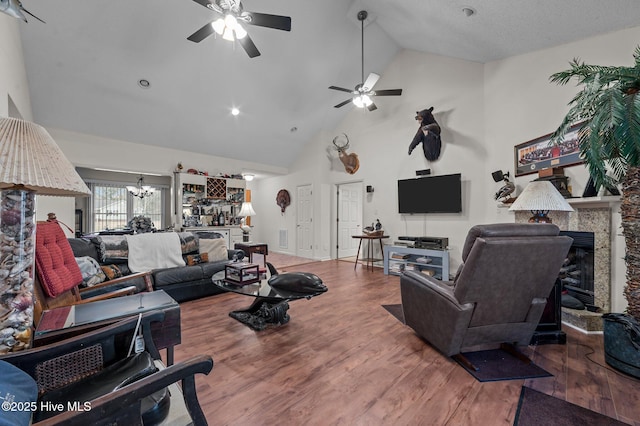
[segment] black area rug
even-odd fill
[[[404,316],[401,304],[394,304],[390,305],[383,305],[381,306],[397,319],[404,324]]]
[[[563,425],[621,425],[626,424],[617,420],[568,402],[526,387],[522,387],[520,398],[514,422],[514,426],[536,426],[543,425],[548,426]]]
[[[523,379],[531,378],[552,377],[550,373],[531,362],[528,363],[501,349],[494,349],[475,352],[462,353],[472,364],[478,368],[478,371],[469,368],[456,359],[456,361],[480,382]]]

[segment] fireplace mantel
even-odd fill
[[[599,196],[597,197],[571,198],[567,198],[566,201],[575,208],[604,208],[611,207],[615,204],[621,201],[621,196]]]

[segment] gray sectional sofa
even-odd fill
[[[224,270],[224,265],[229,261],[234,259],[241,260],[246,256],[242,250],[233,250],[227,249],[227,259],[188,265],[188,261],[193,264],[194,259],[199,260],[200,237],[196,233],[180,232],[182,255],[185,261],[185,266],[155,269],[151,270],[151,276],[154,290],[163,290],[174,299],[180,302],[221,293],[224,291],[212,284],[211,277],[217,272]],[[70,238],[69,241],[76,258],[88,256],[96,260],[105,271],[114,270],[119,275],[125,276],[131,273],[127,263],[127,245],[125,235],[119,236],[98,236],[78,238]],[[126,282],[123,286],[135,285],[141,289],[145,286],[141,278],[139,283]]]

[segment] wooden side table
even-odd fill
[[[356,238],[360,240],[354,268],[355,269],[357,265],[360,256],[360,252],[363,240],[368,240],[366,256],[360,260],[364,262],[367,269],[371,268],[373,271],[373,263],[379,261],[384,261],[384,253],[382,240],[390,237],[387,235],[376,236],[364,235],[355,235],[351,238]],[[380,245],[380,250],[382,258],[373,258],[373,251],[372,240],[378,240]]]
[[[261,265],[266,267],[266,257],[268,254],[268,245],[264,243],[234,243],[234,249],[239,249],[244,251],[249,258],[249,263],[253,263],[253,254],[258,253],[264,255],[264,263],[265,264]]]

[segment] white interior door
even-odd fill
[[[296,249],[296,255],[302,257],[313,258],[313,194],[311,185],[297,186],[297,203],[296,236],[297,240]]]
[[[353,235],[362,235],[363,195],[362,182],[355,182],[357,183],[342,184],[338,186],[338,216],[337,221],[338,245],[337,258],[356,256],[358,248],[359,239],[352,238]]]

